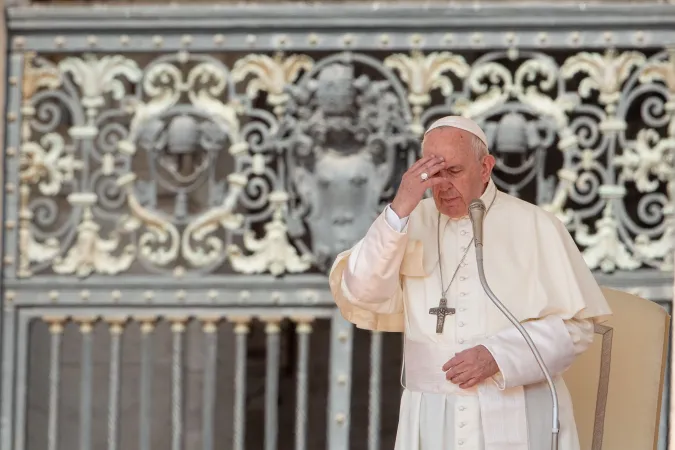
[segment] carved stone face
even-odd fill
[[[307,219],[312,236],[314,251],[320,267],[331,264],[338,253],[349,248],[363,237],[377,215],[380,197],[387,182],[387,163],[376,165],[367,151],[346,156],[328,152],[317,160],[314,173],[309,172],[301,168],[297,169],[296,183],[305,199],[311,206],[311,212]]]

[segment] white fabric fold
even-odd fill
[[[402,260],[406,249],[407,235],[396,231],[387,225],[384,216],[380,215],[369,231],[367,239],[362,239],[354,248],[348,260],[348,270],[344,271],[342,288],[345,295],[351,303],[374,312],[388,314],[403,311],[402,294],[399,279],[399,272]],[[379,259],[383,262],[379,264],[371,264],[367,262]]]
[[[479,385],[478,393],[484,441],[484,450],[528,450],[528,430],[526,405],[524,389],[522,386],[504,390],[499,389],[494,383],[484,382]]]
[[[542,358],[547,368],[553,377],[562,373],[570,367],[576,356],[587,348],[592,339],[592,321],[571,321],[568,328],[567,322],[556,316],[549,316],[544,318],[524,323],[523,327],[531,338]],[[500,371],[493,379],[501,390],[517,387],[544,381],[545,377],[535,357],[524,338],[516,328],[511,327],[485,339],[480,343],[488,349],[496,361]],[[575,334],[576,338],[572,338],[571,331]]]

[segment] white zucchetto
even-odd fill
[[[477,137],[488,147],[487,137],[481,128],[472,120],[461,116],[446,116],[437,120],[428,128],[424,134],[428,134],[432,130],[437,128],[448,127],[457,128],[469,132]]]

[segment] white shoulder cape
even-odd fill
[[[599,286],[566,228],[555,216],[537,206],[496,190],[491,180],[489,188],[495,189],[496,197],[484,221],[484,263],[486,278],[493,292],[520,322],[556,315],[563,319],[592,319],[601,323],[611,312]],[[436,235],[438,215],[433,199],[429,198],[422,201],[409,217],[407,249],[401,265],[399,282],[405,283],[406,277],[424,277],[430,275],[438,261]],[[358,307],[345,298],[342,288],[342,278],[351,249],[338,255],[329,275],[329,282],[334,298],[344,318],[362,329],[396,332],[404,332],[404,313],[379,314]],[[489,335],[511,325],[497,308],[489,308],[487,330]],[[441,215],[441,226],[450,219]]]

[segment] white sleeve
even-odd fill
[[[404,232],[399,232],[386,220],[386,213],[380,215],[369,229],[364,238],[354,246],[348,258],[348,264],[342,275],[341,288],[343,295],[350,303],[375,313],[388,314],[403,312],[403,292],[400,282],[400,268],[405,253],[408,240],[408,235]],[[399,218],[391,211],[395,218]]]
[[[391,207],[390,203],[385,209],[385,216],[387,224],[391,227],[397,232],[401,233],[405,233],[406,231],[405,229],[408,222],[408,217],[401,218],[395,213]]]
[[[560,375],[569,368],[577,356],[585,351],[593,341],[594,324],[591,319],[573,320],[565,320],[555,316],[551,316],[532,321],[523,324],[542,357],[545,364],[552,376]],[[523,386],[544,381],[545,377],[524,338],[515,327],[510,327],[488,338],[481,344],[489,350],[499,367],[499,372],[492,378],[501,390],[517,386]]]

